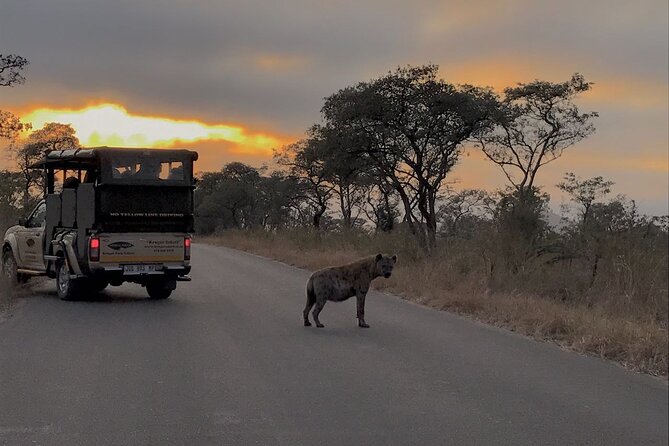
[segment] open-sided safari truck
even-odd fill
[[[2,248],[2,267],[4,275],[14,283],[23,282],[35,275],[44,275],[56,279],[58,295],[64,299],[76,298],[87,292],[97,292],[109,285],[117,286],[125,282],[134,282],[145,286],[150,297],[156,299],[166,299],[176,287],[176,281],[189,281],[191,233],[193,229],[193,163],[197,158],[197,152],[185,150],[155,150],[100,147],[74,150],[54,151],[31,167],[45,170],[46,195],[27,219],[6,231]]]

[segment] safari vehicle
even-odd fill
[[[5,232],[2,248],[2,268],[4,275],[14,283],[25,282],[32,276],[43,275],[56,279],[58,295],[63,299],[74,299],[87,293],[100,291],[109,285],[118,286],[125,282],[135,282],[145,287],[152,299],[167,299],[176,287],[177,281],[189,281],[191,238],[190,234],[193,230],[193,163],[197,158],[196,152],[186,150],[138,149],[100,147],[50,152],[31,168],[44,169],[46,194],[28,218]]]

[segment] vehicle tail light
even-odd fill
[[[184,240],[184,260],[190,260],[191,256],[191,238],[187,236]]]
[[[99,261],[100,257],[100,239],[96,237],[91,237],[89,241],[89,260],[92,261]]]

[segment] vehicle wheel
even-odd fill
[[[81,293],[82,283],[80,279],[71,279],[69,268],[66,262],[62,261],[57,265],[57,275],[56,279],[58,296],[63,300],[74,300],[79,297],[80,293]]]
[[[151,299],[155,299],[157,300],[170,298],[169,297],[175,287],[175,284],[173,284],[169,281],[156,281],[154,282],[150,282],[146,284],[146,289],[148,294]]]
[[[15,286],[22,282],[22,277],[23,275],[17,272],[18,267],[13,255],[12,249],[8,249],[2,253],[2,274],[3,280],[6,280],[11,286]]]

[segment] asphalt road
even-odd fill
[[[325,329],[302,327],[301,315],[307,271],[227,249],[197,244],[193,252],[193,282],[182,284],[168,301],[149,301],[143,289],[133,284],[108,290],[104,301],[64,302],[56,298],[53,281],[37,289],[34,296],[21,299],[12,317],[0,324],[0,444],[89,445],[218,445],[227,444],[342,445],[591,444],[666,445],[668,438],[667,384],[656,379],[632,373],[610,363],[578,355],[443,312],[432,310],[383,294],[371,293],[367,300],[367,330],[356,327],[354,299],[338,304],[328,303],[321,316]]]

